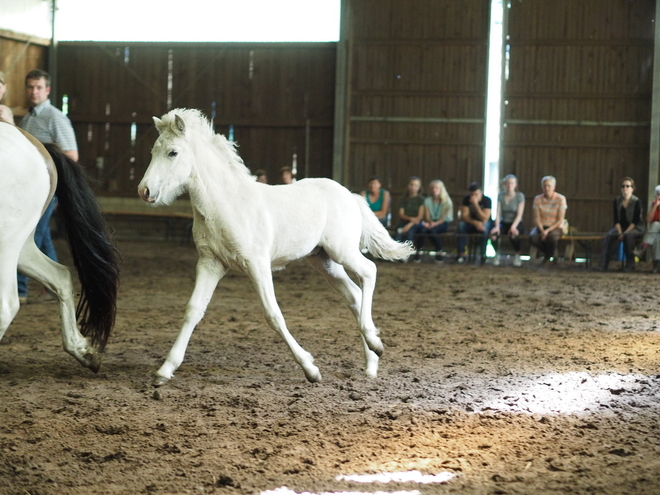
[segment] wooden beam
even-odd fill
[[[654,189],[658,182],[658,174],[660,167],[660,0],[656,0],[655,25],[655,36],[654,51],[653,74],[652,107],[651,114],[650,144],[649,153],[648,186],[648,200],[651,201],[655,196]]]

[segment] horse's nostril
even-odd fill
[[[145,198],[149,198],[150,196],[150,192],[148,188],[145,188],[144,190],[144,194]]]

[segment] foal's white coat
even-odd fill
[[[325,275],[330,284],[343,295],[358,322],[363,338],[367,375],[375,377],[383,347],[372,319],[372,299],[376,278],[376,265],[361,254],[361,246],[369,249],[373,255],[390,260],[406,259],[412,252],[411,246],[393,241],[362,198],[330,179],[305,179],[290,185],[273,186],[256,182],[235,151],[234,146],[221,135],[214,134],[210,123],[196,110],[176,109],[154,121],[160,135],[152,150],[152,160],[138,188],[139,197],[155,206],[168,204],[185,191],[189,192],[194,212],[193,236],[199,253],[195,286],[187,307],[182,328],[174,345],[154,380],[156,387],[167,383],[184,359],[185,351],[193,330],[203,316],[218,282],[231,267],[245,272],[252,281],[264,308],[268,324],[282,336],[310,382],[320,381],[321,375],[310,354],[299,345],[289,332],[275,298],[271,270],[283,268],[288,262],[304,257]],[[356,285],[346,274],[344,267],[355,273],[360,285]]]
[[[100,364],[99,356],[88,340],[78,331],[71,274],[69,269],[51,260],[39,250],[34,241],[34,231],[41,216],[54,194],[57,177],[54,163],[48,153],[38,141],[12,125],[0,121],[0,340],[19,309],[16,271],[18,270],[41,283],[58,297],[61,315],[61,329],[64,350],[86,367],[98,372]]]

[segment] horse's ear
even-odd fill
[[[185,134],[185,123],[183,119],[178,115],[175,114],[174,128],[174,132],[182,136]]]
[[[154,116],[153,119],[155,126],[159,132],[159,134],[162,130],[164,126],[162,120],[157,117]]]

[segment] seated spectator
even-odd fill
[[[424,199],[424,220],[422,224],[422,230],[416,241],[416,245],[417,251],[413,261],[420,261],[420,251],[426,237],[428,235],[434,244],[436,250],[435,261],[443,261],[444,255],[442,248],[442,243],[441,234],[446,233],[450,222],[453,221],[453,203],[442,181],[438,180],[433,180],[429,185],[429,196]]]
[[[292,168],[288,166],[287,166],[280,168],[280,173],[281,183],[284,184],[290,184],[294,182],[295,182],[295,178],[293,174]]]
[[[641,251],[634,253],[641,257],[648,246],[652,247],[653,269],[653,273],[660,273],[660,185],[655,186],[655,198],[649,203],[648,212],[645,219],[647,223],[646,233],[644,235]]]
[[[266,171],[262,169],[258,169],[255,173],[256,178],[257,182],[268,184],[268,180]]]
[[[468,187],[468,194],[464,196],[461,206],[461,220],[458,225],[458,255],[457,262],[462,264],[465,260],[465,248],[467,241],[467,235],[476,234],[482,234],[481,247],[481,263],[485,263],[485,254],[488,236],[493,226],[493,222],[491,216],[492,202],[490,198],[484,195],[479,183],[473,182]]]
[[[396,231],[395,240],[400,241],[413,241],[422,228],[421,222],[424,216],[424,196],[420,195],[421,187],[421,180],[417,177],[412,176],[409,181],[406,194],[400,199],[398,214],[400,220]]]
[[[547,262],[552,258],[556,264],[557,260],[556,250],[558,242],[562,235],[562,228],[564,223],[567,204],[565,196],[556,192],[556,179],[552,176],[547,176],[542,179],[542,184],[543,194],[538,195],[534,198],[533,209],[535,227],[530,234],[530,243],[540,249],[544,256],[543,263]]]
[[[603,246],[603,250],[601,256],[600,270],[607,270],[609,264],[612,246],[619,242],[623,242],[626,256],[626,264],[624,269],[627,271],[633,271],[635,267],[635,256],[634,251],[636,239],[644,234],[644,219],[642,213],[641,201],[633,194],[634,190],[634,180],[629,177],[623,177],[621,184],[621,194],[614,199],[613,204],[613,217],[614,227],[606,234]]]
[[[388,190],[383,189],[380,179],[377,177],[371,177],[368,182],[367,189],[359,193],[364,197],[365,197],[370,208],[372,210],[384,227],[388,227],[390,204],[390,194]]]
[[[524,233],[524,226],[522,220],[525,202],[525,198],[524,194],[517,190],[518,183],[516,175],[510,174],[503,179],[504,191],[499,193],[497,203],[497,210],[495,224],[490,233],[493,241],[498,240],[500,236],[508,234],[515,252],[513,265],[517,267],[521,266],[521,242],[519,236]],[[492,264],[496,266],[500,264],[499,254],[497,252]],[[493,246],[497,246],[497,242],[493,242]]]

